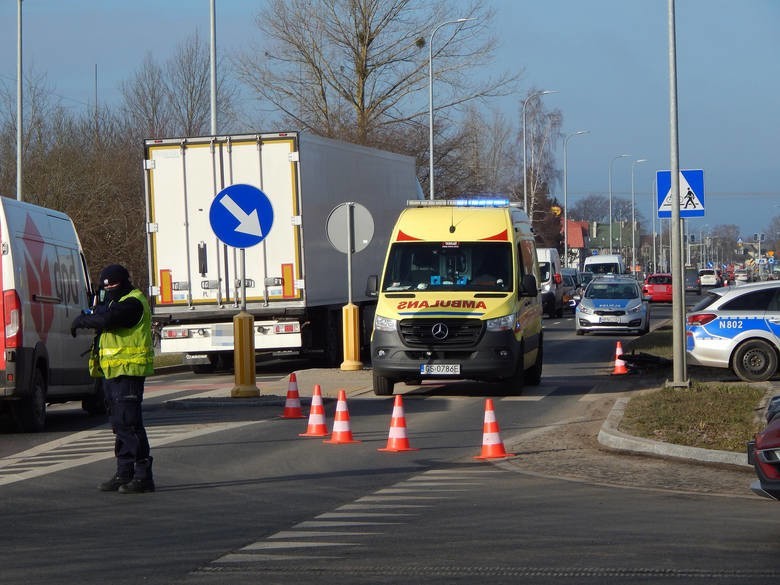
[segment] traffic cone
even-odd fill
[[[301,407],[296,375],[293,371],[290,375],[284,411],[281,418],[288,419],[295,419],[304,418]]]
[[[625,361],[622,358],[623,353],[621,341],[617,341],[615,353],[615,362],[613,371],[611,375],[621,375],[628,374],[628,372]]]
[[[499,426],[496,420],[492,399],[486,399],[486,403],[483,428],[483,441],[481,455],[473,457],[476,459],[483,459],[502,458],[511,456],[515,453],[507,453],[502,440],[499,435]]]
[[[306,437],[324,437],[328,434],[325,422],[325,416],[320,384],[314,385],[314,392],[312,397],[307,429],[305,433],[300,433],[299,436]]]
[[[385,448],[379,448],[378,451],[394,452],[409,451],[414,451],[419,450],[411,447],[406,433],[406,424],[401,395],[396,395],[395,398],[387,444]]]
[[[361,441],[353,439],[352,433],[350,429],[349,416],[346,399],[346,393],[342,388],[338,393],[337,405],[334,420],[331,438],[323,441],[325,443],[335,444],[350,443],[360,443]]]

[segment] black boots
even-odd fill
[[[98,485],[98,490],[105,492],[117,491],[126,484],[132,481],[132,478],[128,477],[123,477],[116,475],[110,479]]]
[[[150,478],[148,479],[133,479],[129,482],[122,485],[118,488],[118,493],[137,493],[154,492],[155,488],[154,481]]]
[[[153,458],[149,457],[142,460],[136,461],[133,477],[127,477],[123,476],[118,473],[113,477],[107,481],[102,483],[98,486],[100,491],[108,492],[113,491],[117,491],[120,493],[143,493],[155,491],[155,485],[152,476],[152,466]]]

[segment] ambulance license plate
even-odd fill
[[[460,364],[420,364],[420,375],[460,375]]]

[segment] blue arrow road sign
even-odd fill
[[[220,191],[212,202],[209,212],[209,219],[212,230],[219,239],[228,246],[239,248],[247,248],[258,244],[267,236],[272,226],[274,217],[272,205],[267,196],[259,189],[253,186],[245,184],[234,184]]]
[[[705,203],[703,170],[680,170],[680,218],[705,217]],[[657,190],[658,218],[671,218],[671,171],[657,171]]]

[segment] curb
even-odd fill
[[[743,453],[705,449],[671,444],[649,439],[639,438],[622,433],[618,428],[630,398],[624,397],[616,400],[615,404],[604,422],[598,434],[597,441],[602,445],[613,450],[647,454],[657,456],[687,460],[691,460],[699,463],[712,463],[736,466],[740,468],[750,469],[754,466],[747,464],[747,455]]]

